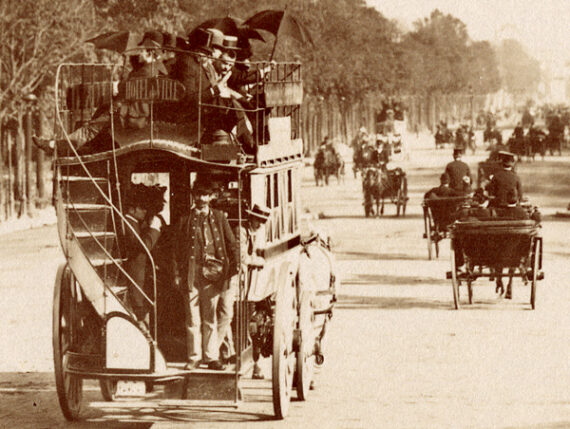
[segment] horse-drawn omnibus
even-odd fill
[[[257,346],[264,357],[271,357],[272,401],[276,418],[285,418],[294,386],[301,401],[307,398],[315,367],[323,362],[322,341],[335,299],[333,263],[327,244],[318,237],[301,236],[301,212],[300,201],[303,148],[300,111],[303,92],[300,63],[280,63],[255,84],[258,91],[248,109],[232,107],[252,120],[255,148],[246,154],[235,139],[219,142],[204,138],[203,128],[208,125],[207,108],[215,116],[222,113],[222,108],[199,100],[196,132],[183,123],[169,121],[163,110],[173,111],[185,90],[179,82],[165,76],[126,80],[123,100],[113,97],[114,66],[105,64],[63,64],[58,69],[56,87],[56,135],[68,144],[57,148],[54,165],[54,197],[61,247],[66,259],[56,274],[53,307],[53,349],[57,393],[63,415],[70,420],[81,418],[83,381],[89,379],[99,380],[102,396],[108,402],[136,398],[135,406],[145,407],[141,399],[154,401],[154,406],[194,404],[238,404],[244,397],[243,380],[250,377],[253,364],[252,349]],[[225,212],[234,231],[246,225],[244,210],[257,204],[270,208],[269,220],[262,228],[264,238],[257,252],[266,262],[258,269],[240,265],[232,325],[237,361],[223,370],[185,369],[186,343],[181,291],[176,288],[168,255],[149,250],[126,218],[125,200],[133,183],[142,182],[166,187],[161,252],[178,239],[172,226],[190,209],[193,200],[190,190],[197,175],[217,181],[225,198],[219,198],[215,206]],[[69,134],[83,126],[99,108],[110,112],[108,148],[84,153],[74,147]],[[133,234],[145,249],[151,287],[146,293],[127,268],[125,236]],[[148,112],[144,125],[133,129],[116,120],[116,103],[144,103]],[[131,290],[137,290],[151,310],[148,324],[137,319],[127,297]],[[176,51],[176,55],[193,55],[187,51]],[[268,64],[251,64],[260,68]]]

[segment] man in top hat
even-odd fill
[[[446,167],[445,172],[449,179],[449,184],[451,188],[461,193],[466,194],[471,192],[471,175],[469,167],[466,163],[461,160],[463,152],[463,150],[459,148],[454,148],[453,155],[454,161],[450,162]]]
[[[488,195],[493,198],[490,205],[494,207],[498,207],[507,206],[509,203],[509,195],[518,202],[522,197],[522,187],[520,179],[513,169],[515,162],[515,155],[508,152],[502,151],[498,154],[502,164],[502,168],[496,171],[487,187]]]
[[[177,241],[174,247],[175,278],[182,289],[185,302],[185,321],[187,336],[187,369],[195,369],[202,361],[209,369],[222,370],[226,367],[219,359],[219,348],[231,324],[233,309],[233,300],[226,295],[231,294],[228,281],[239,269],[239,247],[225,215],[222,211],[210,208],[210,203],[215,197],[217,190],[207,178],[198,177],[192,189],[193,203],[189,214],[181,217],[176,227]]]

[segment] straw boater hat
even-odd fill
[[[250,218],[256,219],[258,221],[262,223],[265,223],[269,218],[271,214],[270,210],[266,207],[255,204],[252,209],[250,209],[246,210],[246,212]]]
[[[499,151],[498,154],[499,158],[505,167],[512,167],[515,163],[515,155],[512,153],[505,151]]]

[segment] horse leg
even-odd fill
[[[512,286],[514,271],[514,269],[510,268],[509,271],[508,276],[509,274],[509,278],[505,295],[506,300],[507,299],[512,299]]]

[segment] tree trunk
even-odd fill
[[[26,211],[28,215],[31,215],[33,211],[32,207],[33,197],[33,192],[32,177],[33,173],[32,156],[32,112],[30,108],[28,108],[24,117],[24,148],[25,178],[25,191]]]
[[[45,182],[46,181],[44,164],[45,162],[44,156],[45,157],[44,151],[36,148],[36,180],[38,200],[38,204],[39,208],[44,208],[46,205],[46,199]],[[40,108],[37,113],[36,122],[36,134],[39,136],[43,136],[43,113]]]

